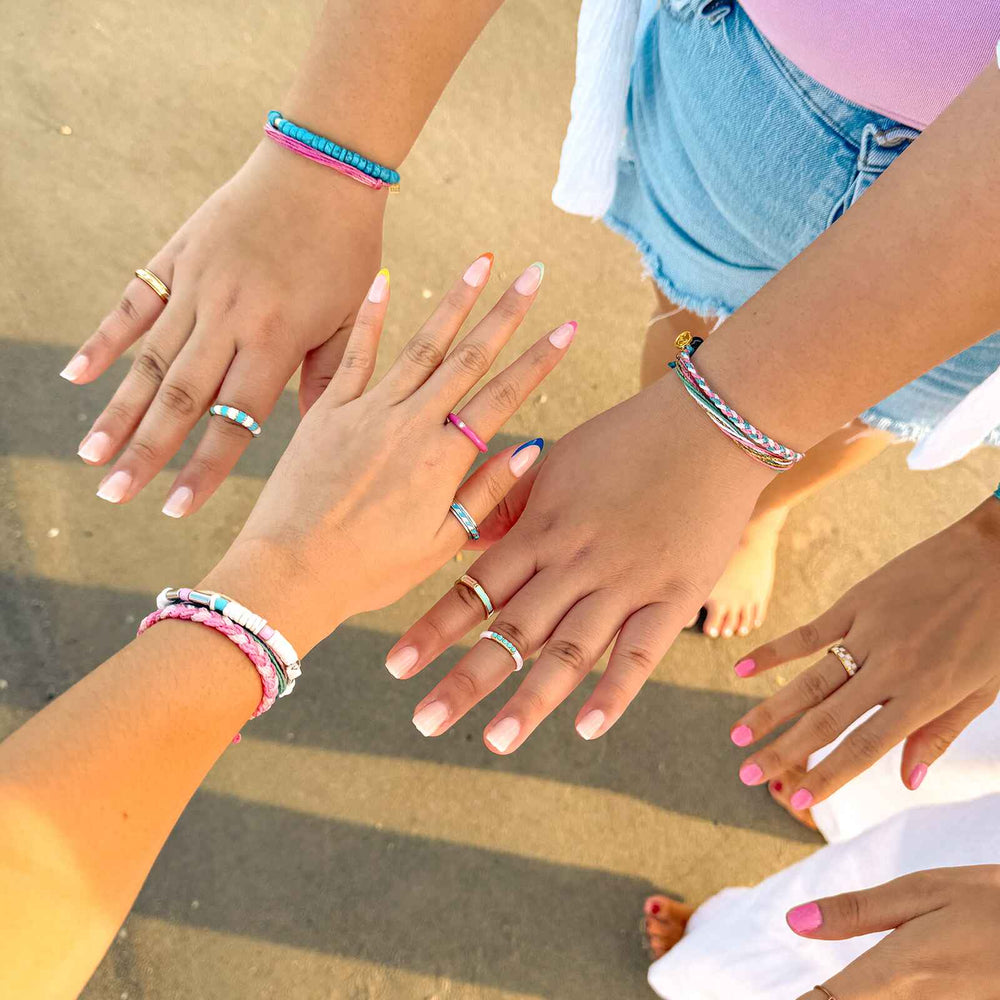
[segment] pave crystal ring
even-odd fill
[[[165,305],[170,299],[170,290],[166,284],[153,272],[147,268],[141,267],[134,271],[135,276],[144,282],[151,290],[155,292]]]
[[[494,611],[494,607],[490,598],[486,591],[479,582],[475,580],[472,576],[465,574],[456,581],[455,587],[464,586],[474,593],[483,606],[484,612],[484,618],[488,620]]]
[[[510,640],[498,632],[490,630],[480,633],[480,639],[487,639],[496,643],[505,649],[513,659],[515,672],[519,672],[523,667],[524,663],[522,655]]]
[[[462,504],[455,500],[450,506],[450,511],[461,524],[471,540],[478,540],[480,536],[477,523]]]
[[[860,666],[850,652],[841,644],[835,644],[827,650],[838,658],[846,671],[848,678],[853,678],[860,668]]]
[[[209,411],[211,415],[219,416],[244,427],[255,437],[260,436],[262,428],[259,423],[251,416],[245,412],[235,407],[224,404],[213,404]]]

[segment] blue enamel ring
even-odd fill
[[[211,415],[219,416],[244,427],[255,437],[259,436],[262,429],[259,423],[251,416],[245,412],[235,407],[224,404],[213,404],[209,411]]]
[[[455,501],[450,506],[450,511],[462,525],[471,540],[478,540],[480,535],[476,521],[472,517],[461,503]]]
[[[515,672],[519,672],[523,668],[524,662],[521,654],[510,640],[501,634],[495,631],[487,630],[480,633],[480,639],[488,639],[502,646],[510,655],[513,658],[515,666]]]
[[[464,574],[456,583],[456,587],[462,584],[475,594],[483,606],[485,619],[487,619],[494,613],[494,607],[489,596],[481,584],[468,574]]]

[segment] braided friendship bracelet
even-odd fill
[[[400,176],[397,171],[369,159],[322,136],[316,134],[284,118],[280,112],[273,110],[268,113],[265,131],[271,139],[297,153],[347,175],[375,189],[389,185],[391,190],[398,190]]]
[[[264,645],[243,628],[222,615],[207,608],[185,603],[174,603],[152,612],[142,619],[137,630],[137,636],[141,636],[146,630],[159,622],[167,619],[190,620],[218,631],[240,648],[254,666],[261,680],[262,697],[250,718],[256,718],[270,709],[279,695],[280,676],[272,659],[265,650]],[[232,742],[239,743],[242,737],[237,732]]]

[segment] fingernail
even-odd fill
[[[734,670],[737,676],[744,678],[750,676],[754,671],[756,667],[755,661],[750,658],[744,658],[735,665]]]
[[[753,735],[752,731],[748,726],[741,724],[731,731],[731,739],[734,744],[739,747],[744,747],[753,742]]]
[[[593,709],[586,714],[579,722],[576,727],[578,733],[584,740],[590,740],[594,738],[605,722],[605,714],[602,710]]]
[[[419,657],[418,650],[412,646],[403,646],[388,655],[385,662],[386,669],[397,679],[402,679],[417,662]]]
[[[923,763],[919,763],[913,769],[910,774],[909,781],[909,788],[914,791],[921,785],[928,772],[928,766]]]
[[[792,796],[790,802],[792,808],[797,811],[802,811],[807,809],[812,805],[814,798],[813,794],[805,788],[799,788]]]
[[[132,475],[122,469],[113,473],[101,483],[96,495],[100,498],[111,503],[119,503],[123,499],[131,484],[132,480]]]
[[[575,335],[578,325],[576,321],[570,321],[563,324],[551,333],[548,338],[551,344],[558,349],[562,349],[568,347]]]
[[[537,438],[520,445],[512,455],[509,461],[509,467],[514,477],[520,477],[531,467],[540,455],[544,446],[544,439]]]
[[[786,919],[789,926],[796,934],[809,934],[820,928],[824,922],[819,906],[815,903],[808,903],[796,907],[788,911]]]
[[[390,279],[388,268],[381,268],[375,277],[367,295],[368,300],[373,303],[381,303],[385,298],[389,287]]]
[[[494,260],[494,255],[490,251],[479,256],[468,268],[463,276],[463,281],[468,285],[475,288],[481,287],[485,283],[489,276]]]
[[[439,729],[448,717],[448,710],[444,703],[437,701],[433,701],[422,708],[414,715],[412,720],[413,724],[423,736],[428,737]]]
[[[162,513],[173,518],[179,518],[185,515],[189,510],[193,500],[194,493],[189,487],[181,486],[174,490],[169,496],[162,508]]]
[[[742,782],[748,786],[753,786],[759,784],[763,777],[763,771],[756,763],[747,763],[739,770],[739,776]]]
[[[496,750],[501,753],[506,751],[518,736],[521,728],[520,722],[515,717],[507,717],[495,725],[486,735],[486,741]]]
[[[84,375],[89,365],[89,360],[84,354],[79,354],[74,357],[71,360],[60,373],[61,377],[71,382],[75,382]]]
[[[78,455],[87,462],[98,464],[106,460],[112,454],[112,444],[110,436],[104,432],[90,432],[83,440],[78,449]]]
[[[534,293],[540,285],[544,275],[544,264],[541,262],[535,262],[526,269],[519,277],[514,284],[514,288],[519,294],[526,295],[530,295]]]

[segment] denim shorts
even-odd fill
[[[672,301],[703,316],[724,316],[734,311],[859,199],[919,134],[911,128],[854,104],[815,81],[777,52],[755,27],[736,0],[662,0],[639,33],[628,101],[626,147],[619,161],[616,193],[604,222],[636,244],[653,279]],[[970,391],[1000,366],[1000,334],[994,334],[920,377],[861,415],[863,422],[908,440],[919,440]],[[1000,446],[1000,427],[986,440]]]

